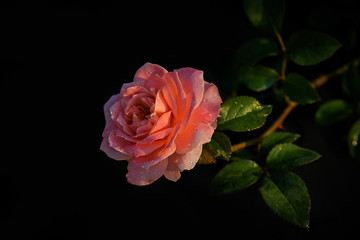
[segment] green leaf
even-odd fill
[[[289,59],[298,64],[299,65],[314,65],[319,63],[327,59],[333,55],[336,51],[336,50],[342,46],[336,39],[329,35],[324,33],[313,31],[300,31],[291,35],[287,43],[286,47]]]
[[[281,31],[285,9],[285,4],[283,0],[244,0],[244,8],[247,15],[250,21],[255,27],[259,29],[270,33],[274,33],[274,27],[277,31]]]
[[[273,211],[278,215],[286,220],[299,226],[305,228],[309,228],[309,218],[310,206],[311,204],[309,195],[305,184],[300,177],[293,173],[285,171],[282,171],[271,174],[271,177],[265,176],[259,190],[265,202],[269,207]]]
[[[220,113],[220,119],[218,117],[217,130],[229,130],[233,131],[240,132],[248,131],[256,129],[260,127],[265,123],[267,116],[271,113],[272,109],[272,105],[261,105],[255,98],[246,96],[240,96],[228,100],[224,102],[221,106]]]
[[[265,38],[254,38],[245,42],[239,49],[236,55],[236,61],[237,65],[250,65],[254,64],[265,57],[270,56],[275,56],[279,54],[280,52],[277,43],[273,41],[269,40]]]
[[[262,91],[267,89],[273,85],[278,79],[279,75],[276,71],[276,70],[266,67],[262,66],[245,66],[241,68],[240,68],[239,72],[238,81],[242,83],[248,87],[250,89],[256,91]]]
[[[312,162],[318,159],[320,156],[319,154],[311,150],[303,148],[293,144],[289,143],[282,143],[284,144],[279,144],[274,147],[269,153],[266,160],[267,166],[274,169],[282,169],[302,165]]]
[[[351,155],[354,159],[360,160],[360,119],[356,121],[352,126],[349,133],[348,140],[349,151]]]
[[[232,159],[236,158],[243,159],[254,159],[254,153],[247,148],[242,148],[244,149],[240,149],[232,153]]]
[[[299,134],[287,132],[273,132],[262,140],[261,148],[262,152],[268,152],[275,146],[281,143],[291,143],[299,138],[300,136]]]
[[[216,164],[216,158],[214,154],[210,149],[208,145],[204,144],[206,145],[203,145],[202,152],[198,161],[197,164]]]
[[[327,102],[320,106],[317,111],[315,115],[315,119],[317,124],[321,125],[325,125],[333,123],[344,119],[351,115],[353,111],[352,105],[347,102],[344,100],[339,99],[335,99]]]
[[[225,166],[222,170],[221,169],[213,179],[211,183],[210,188],[212,194],[224,194],[239,191],[248,187],[255,183],[258,179],[262,176],[263,172],[262,168],[255,162],[251,160],[245,160],[236,158],[232,158],[233,161]]]
[[[355,62],[349,66],[349,68],[342,78],[342,86],[345,93],[350,97],[356,100],[360,100],[360,75],[359,70],[357,64],[360,64]]]
[[[300,104],[310,104],[320,100],[319,96],[315,90],[312,86],[305,78],[298,74],[289,74],[286,78],[283,88],[284,93],[288,96],[291,100]]]
[[[220,157],[226,160],[229,160],[231,155],[231,148],[232,148],[230,139],[225,134],[221,132],[215,131],[210,142],[207,144],[211,150],[214,154],[215,157]]]

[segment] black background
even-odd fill
[[[239,237],[289,239],[305,239],[331,236],[343,239],[357,233],[359,222],[359,163],[349,157],[346,147],[346,135],[355,117],[328,127],[319,127],[314,124],[313,115],[320,103],[309,106],[300,106],[289,116],[284,125],[287,130],[300,133],[302,137],[296,142],[301,146],[311,148],[324,156],[317,161],[294,170],[307,183],[312,202],[310,230],[301,229],[274,215],[263,202],[255,186],[233,195],[217,197],[209,196],[208,185],[222,165],[198,166],[191,171],[185,171],[177,184],[163,178],[146,187],[133,186],[126,182],[126,162],[115,162],[99,150],[104,122],[102,106],[110,96],[119,92],[123,83],[131,81],[136,70],[146,62],[153,62],[170,70],[189,66],[205,71],[205,80],[217,82],[223,98],[226,94],[226,72],[236,50],[248,37],[269,36],[253,28],[245,16],[241,2],[223,1],[169,1],[165,2],[143,1],[103,1],[96,3],[85,1],[9,1],[2,4],[0,18],[2,71],[1,89],[2,129],[3,143],[0,171],[1,177],[1,234],[7,235],[7,239],[120,239],[132,237],[163,238],[186,237]],[[306,1],[287,1],[283,36],[286,40],[295,30],[312,29],[328,32],[345,45],[331,60],[315,67],[301,68],[289,63],[288,69],[299,72],[310,79],[331,71],[359,54],[358,41],[353,43],[347,41],[358,23],[355,16],[360,12],[353,1],[339,1],[334,3]],[[338,81],[334,79],[318,91],[323,100],[344,96]],[[266,126],[277,117],[285,106],[265,98],[260,102],[276,104]],[[234,143],[261,134],[261,129],[249,134],[232,135]],[[256,95],[240,88],[240,93]],[[325,22],[320,16],[325,13]]]

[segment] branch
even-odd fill
[[[256,138],[248,140],[248,141],[241,142],[232,146],[232,152],[239,150],[252,145],[259,144],[264,138],[277,130],[282,125],[284,121],[287,117],[298,104],[292,101],[289,101],[287,106],[282,113],[268,129],[260,136]],[[315,88],[321,87],[324,84],[329,80],[333,78],[341,75],[345,73],[348,69],[351,64],[358,64],[360,59],[356,59],[352,61],[332,72],[326,75],[322,75],[317,78],[312,82],[312,86]]]
[[[351,64],[355,64],[356,67],[359,63],[360,59],[358,58],[350,62],[339,68],[333,72],[327,75],[325,75],[319,76],[317,79],[316,78],[312,84],[314,88],[316,88],[320,87],[324,84],[330,79],[341,75],[345,73],[349,68]]]
[[[277,31],[275,27],[274,28],[275,34],[279,43],[283,56],[281,72],[281,74],[279,78],[280,80],[285,81],[286,67],[287,62],[286,49],[284,42],[281,36],[278,31]]]

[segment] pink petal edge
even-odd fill
[[[131,155],[117,151],[109,146],[109,144],[107,140],[105,139],[103,139],[101,143],[100,150],[101,150],[109,157],[116,160],[127,160],[131,158]]]
[[[135,163],[131,161],[128,164],[128,172],[126,176],[129,183],[136,185],[141,186],[147,185],[155,181],[161,177],[164,173],[166,169],[168,164],[168,161],[169,160],[165,159],[153,165],[148,168],[146,168],[140,163]]]

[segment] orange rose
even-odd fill
[[[183,68],[170,72],[157,65],[147,63],[136,72],[133,82],[124,84],[121,89],[120,94],[113,95],[104,106],[106,124],[100,149],[110,157],[116,160],[128,160],[128,172],[127,176],[128,182],[137,185],[147,185],[164,175],[168,180],[177,181],[180,177],[180,171],[193,169],[201,154],[203,144],[209,142],[216,127],[217,119],[222,101],[217,88],[214,84],[204,81],[203,72],[192,68]]]

